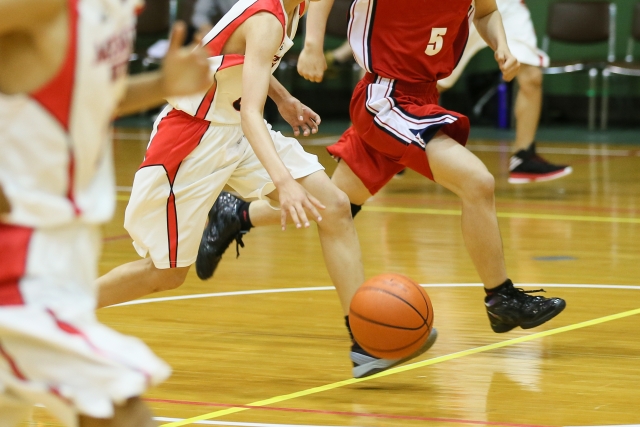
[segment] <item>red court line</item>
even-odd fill
[[[108,236],[103,238],[103,242],[108,242],[126,239],[131,237],[128,234],[124,234],[122,235]]]
[[[233,408],[243,408],[255,410],[277,411],[284,412],[310,413],[328,415],[332,415],[386,419],[395,419],[440,422],[456,424],[466,424],[490,426],[521,427],[553,427],[544,425],[512,423],[446,418],[411,416],[387,414],[379,414],[339,411],[314,410],[310,409],[292,408],[262,406],[240,405],[208,402],[199,402],[167,399],[145,398],[144,400],[148,402],[198,406]]]

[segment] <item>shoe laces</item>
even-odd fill
[[[236,258],[239,258],[240,253],[239,250],[240,247],[244,248],[245,246],[244,241],[243,243],[242,237],[248,232],[246,231],[241,231],[236,235],[235,239],[236,243],[236,254],[237,254]]]
[[[542,292],[545,293],[547,292],[543,289],[531,290],[525,290],[521,288],[512,287],[510,291],[510,294],[519,299],[523,300],[527,300],[533,298],[543,298],[540,296],[533,296],[527,294],[529,294]]]

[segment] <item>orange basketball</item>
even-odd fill
[[[408,277],[398,274],[382,274],[367,280],[358,290],[354,296],[350,305],[349,322],[354,338],[362,348],[374,356],[389,359],[401,359],[409,356],[421,348],[427,339],[432,328],[434,315],[432,305],[429,297],[424,289]]]

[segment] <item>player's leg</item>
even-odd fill
[[[462,201],[462,231],[466,247],[482,281],[487,289],[493,288],[503,283],[507,278],[501,239],[496,215],[494,194],[495,182],[493,176],[479,159],[467,149],[455,141],[440,132],[426,146],[426,152],[435,182],[439,183],[459,196]]]
[[[538,127],[542,105],[542,72],[540,67],[548,66],[548,55],[537,48],[537,39],[529,10],[524,2],[502,2],[500,10],[509,46],[511,51],[521,64],[517,80],[519,88],[516,98],[514,110],[515,116],[516,137],[512,147],[513,154],[510,159],[509,170],[509,183],[518,184],[556,179],[570,174],[573,170],[569,166],[552,164],[539,156],[536,152],[535,138]]]
[[[542,105],[542,70],[538,67],[522,63],[517,78],[519,88],[515,103],[516,137],[512,148],[514,152],[510,160],[510,171],[509,182],[515,184],[551,180],[565,176],[573,172],[570,166],[552,164],[538,155],[536,151],[535,138],[538,127]]]
[[[526,64],[521,64],[520,70],[517,76],[517,80],[519,88],[516,98],[514,111],[516,123],[516,135],[512,150],[515,152],[528,149],[530,145],[535,139],[539,121],[542,104],[542,73],[541,68]]]
[[[114,407],[114,416],[108,419],[100,418],[94,418],[86,416],[79,416],[79,423],[80,427],[154,427],[158,425],[153,419],[152,413],[140,397],[129,398],[123,405]]]
[[[322,212],[322,221],[318,222],[318,229],[325,265],[333,283],[339,295],[344,314],[348,315],[350,302],[357,289],[364,281],[364,273],[359,240],[353,222],[349,200],[346,194],[333,185],[324,171],[319,171],[300,179],[298,181],[326,207]]]
[[[98,309],[108,306],[133,300],[157,292],[174,289],[180,286],[185,280],[190,267],[162,268],[157,268],[151,258],[144,258],[117,267],[97,279],[96,284],[98,288]]]
[[[440,132],[425,147],[434,180],[459,196],[462,202],[462,232],[466,248],[484,284],[486,293],[485,304],[492,329],[500,334],[519,326],[526,329],[540,325],[558,315],[566,307],[563,299],[528,295],[525,291],[515,288],[512,282],[507,277],[500,233],[496,216],[494,190],[495,181],[482,162],[468,150]]]

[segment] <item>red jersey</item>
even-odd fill
[[[348,34],[349,41],[357,61],[366,71],[388,78],[409,82],[433,82],[447,77],[452,71],[463,53],[469,33],[469,23],[473,16],[474,6],[472,0],[354,0],[351,7]]]

